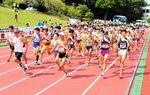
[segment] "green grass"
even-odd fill
[[[0,5],[0,27],[7,27],[11,25],[15,26],[16,27],[21,27],[26,26],[26,23],[29,23],[30,26],[37,26],[37,23],[39,20],[44,21],[48,21],[49,19],[48,20],[49,15],[45,14],[35,11],[31,11],[19,10],[18,15],[18,21],[16,24],[14,16],[15,14],[13,11],[13,9],[2,7]],[[56,22],[58,24],[62,23],[64,26],[68,23],[66,22],[68,21],[60,19],[60,17],[52,16],[51,15],[51,20],[52,18],[51,22],[48,22],[49,25],[51,25],[51,24]]]

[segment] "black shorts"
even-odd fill
[[[15,52],[15,56],[20,62],[21,60],[21,58],[23,54],[22,52]]]
[[[93,49],[92,46],[86,46],[86,48],[89,52],[90,49]]]
[[[77,43],[79,43],[83,40],[77,40]]]
[[[58,56],[60,58],[66,58],[66,53],[59,53]]]
[[[98,42],[95,42],[95,46],[98,47]]]
[[[9,42],[10,49],[13,50],[14,50],[14,46],[11,46]]]
[[[71,49],[75,49],[75,46],[70,44],[69,47]]]

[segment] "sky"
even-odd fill
[[[147,4],[150,4],[150,0],[145,0],[149,3]]]

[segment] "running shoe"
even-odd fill
[[[40,65],[37,60],[35,63],[35,65]]]
[[[10,62],[10,59],[8,59],[7,62]]]
[[[25,66],[24,70],[24,74],[28,73],[27,72],[27,68]]]
[[[98,62],[99,66],[97,67],[101,68],[101,65],[99,60]]]
[[[82,56],[84,56],[84,53],[82,53]]]
[[[20,67],[21,70],[23,66],[21,62]]]
[[[43,64],[43,62],[38,62],[38,65]]]
[[[101,65],[97,66],[100,68],[101,68]]]
[[[28,64],[25,64],[25,66],[28,70],[29,68]]]
[[[65,75],[64,73],[64,78],[67,78],[68,76],[67,72]]]
[[[104,76],[104,71],[102,71],[101,76]]]
[[[119,78],[122,78],[122,73],[120,71]]]
[[[86,66],[90,66],[90,63],[88,62],[87,61]]]

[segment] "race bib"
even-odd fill
[[[60,52],[65,52],[65,49],[62,47],[61,47],[57,50]]]
[[[87,46],[92,46],[92,43],[88,43]]]
[[[71,42],[70,41],[70,45],[73,45],[75,43]]]
[[[120,43],[120,48],[126,48],[126,43]]]
[[[102,47],[105,48],[109,48],[109,45],[107,44],[103,44]]]

